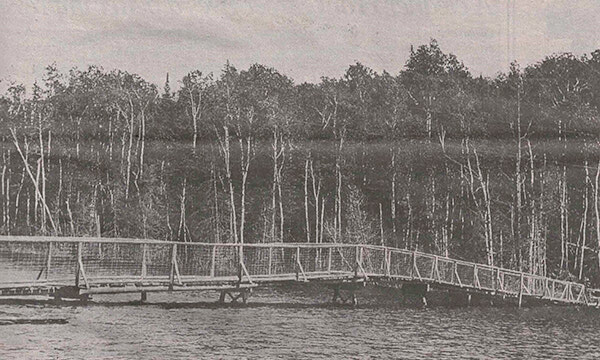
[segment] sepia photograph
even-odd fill
[[[600,0],[0,0],[0,359],[600,359],[600,112]]]

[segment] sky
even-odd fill
[[[431,38],[436,38],[443,51],[455,54],[475,75],[492,76],[507,69],[509,59],[524,64],[534,63],[553,53],[571,52],[578,56],[600,48],[600,0],[381,0],[377,1],[321,0],[192,1],[188,0],[100,0],[94,1],[54,0],[0,0],[0,80],[29,84],[42,77],[45,66],[54,63],[62,70],[94,64],[109,69],[116,68],[139,74],[155,84],[162,85],[168,71],[172,87],[189,71],[197,69],[218,74],[227,60],[241,70],[256,62],[273,67],[298,82],[318,82],[322,76],[340,77],[349,65],[358,61],[380,73],[383,69],[395,75],[402,69],[410,53],[411,45],[417,46],[428,43]]]

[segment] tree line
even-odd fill
[[[340,78],[322,78],[320,84],[304,83],[296,85],[290,78],[272,68],[257,64],[241,72],[228,62],[218,77],[198,70],[191,71],[179,81],[179,89],[172,92],[168,77],[163,90],[134,74],[119,70],[108,71],[96,66],[60,73],[54,65],[48,66],[42,84],[36,83],[28,97],[24,85],[12,85],[0,100],[0,110],[3,115],[2,133],[6,135],[11,127],[41,126],[46,130],[52,129],[57,136],[83,138],[106,138],[128,132],[136,132],[149,139],[190,140],[195,144],[200,140],[216,140],[215,127],[221,129],[227,125],[233,133],[251,131],[256,138],[270,138],[275,126],[296,139],[336,139],[343,135],[346,139],[361,140],[416,138],[482,138],[515,137],[517,107],[528,137],[597,136],[598,130],[596,119],[600,98],[600,49],[578,58],[569,53],[552,55],[523,69],[513,62],[509,73],[500,73],[494,78],[474,77],[456,56],[442,52],[437,42],[433,41],[412,51],[404,68],[396,76],[386,72],[378,73],[360,63],[352,64]]]
[[[1,174],[0,228],[3,234],[48,234],[144,237],[184,241],[236,242],[296,241],[319,242],[366,242],[421,250],[539,273],[599,281],[600,267],[599,157],[597,144],[600,97],[600,49],[588,55],[555,54],[522,69],[515,62],[508,71],[493,78],[475,77],[453,54],[445,54],[435,40],[412,50],[405,67],[396,74],[378,73],[359,63],[350,66],[340,78],[322,78],[318,84],[297,84],[275,69],[256,64],[242,71],[227,62],[218,77],[195,69],[181,79],[177,91],[172,91],[168,77],[162,89],[134,74],[92,66],[63,74],[52,64],[43,79],[28,92],[23,85],[11,85],[0,98]]]

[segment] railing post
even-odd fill
[[[213,245],[212,247],[211,266],[210,273],[210,277],[215,277],[216,263],[216,251],[217,245]]]
[[[355,277],[358,277],[359,263],[359,247],[357,244],[355,247],[355,265],[354,267]]]
[[[580,302],[581,297],[583,296],[583,303],[586,304],[587,304],[587,300],[585,296],[585,285],[581,285],[579,293],[577,297],[576,302]]]
[[[458,273],[458,265],[457,261],[454,261],[454,269],[453,273],[454,277],[454,284],[460,286],[462,289],[463,285],[463,284]]]
[[[268,270],[268,275],[271,275],[272,273],[272,253],[273,247],[271,246],[269,246],[269,253]]]
[[[142,253],[142,261],[141,274],[141,278],[144,279],[147,275],[147,244],[143,244]]]
[[[147,244],[144,243],[142,247],[142,260],[141,277],[142,281],[147,275]],[[142,291],[140,295],[140,302],[144,304],[147,300],[147,293],[146,291]],[[142,285],[144,284],[139,284]]]
[[[175,242],[172,247],[171,265],[170,269],[169,282],[169,290],[173,290],[176,272],[178,272],[177,265],[177,245]]]
[[[299,281],[299,277],[301,273],[305,281],[308,281],[308,279],[304,270],[301,263],[300,258],[300,248],[299,245],[296,249],[296,256],[295,254],[296,260],[296,280]]]
[[[82,278],[83,276],[84,283],[87,289],[88,287],[89,289],[89,283],[88,283],[84,268],[82,257],[82,251],[83,243],[78,241],[77,246],[77,269],[76,273],[75,286],[79,288],[79,280],[80,274]]]
[[[46,280],[48,280],[50,276],[50,272],[51,264],[52,252],[53,244],[54,243],[50,242],[48,244],[48,250],[46,266]]]
[[[358,264],[360,268],[363,268],[363,248],[361,245],[359,248],[359,259]]]
[[[414,257],[415,255],[413,250],[410,255],[410,260],[411,264],[410,267],[409,275],[411,279],[414,279]]]
[[[386,267],[385,272],[386,270],[386,276],[389,277],[391,276],[391,263],[390,265],[391,259],[391,252],[390,250],[386,248],[385,251],[385,255],[384,253],[386,263]]]
[[[495,280],[496,288],[496,292],[500,291],[504,291],[504,285],[502,281],[501,274],[501,270],[498,266],[498,268],[496,268],[496,275]]]
[[[334,249],[330,246],[328,250],[328,272],[331,272],[332,262],[332,249]]]
[[[80,269],[80,262],[81,248],[81,244],[79,241],[77,244],[77,255],[76,253],[77,261],[76,259],[77,262],[75,278],[75,287],[79,287]]]
[[[438,268],[438,256],[436,255],[434,255],[434,261],[432,265],[432,270],[430,275],[430,279],[439,281],[439,276],[435,276],[438,275],[439,275]]]
[[[502,284],[501,277],[501,272],[500,268],[497,268],[496,281],[496,291],[498,291],[499,290],[504,291],[503,282]]]
[[[174,263],[173,259],[176,255],[176,244],[173,244],[171,254],[171,263],[169,277],[169,290],[171,290],[173,289],[174,281]]]
[[[417,270],[418,272],[416,257],[416,251],[413,251],[412,254],[412,261],[411,274],[411,278],[414,279],[415,277],[415,270]]]
[[[456,280],[455,277],[455,275],[457,271],[457,264],[455,260],[453,263],[453,264],[451,280],[451,284],[453,284],[454,285]]]
[[[295,254],[296,262],[296,280],[299,280],[300,267],[298,266],[300,263],[300,247],[297,247],[296,250],[296,256]]]
[[[520,272],[520,288],[518,298],[518,307],[521,308],[522,304],[523,289],[524,283],[524,276],[523,272]]]
[[[239,270],[238,276],[239,280],[238,286],[242,283],[244,274],[246,275],[250,284],[254,284],[254,283],[246,266],[245,267],[244,256],[244,250],[243,252],[244,244],[242,243],[238,245],[239,247]]]
[[[243,245],[241,244],[239,244],[239,251],[238,249],[239,254],[238,275],[239,283],[241,283],[243,278],[243,273],[244,261],[243,256],[244,258],[243,249]]]

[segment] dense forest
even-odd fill
[[[227,62],[219,75],[194,70],[178,81],[177,91],[172,91],[168,76],[162,89],[131,73],[94,66],[62,73],[53,64],[31,90],[13,83],[0,98],[0,233],[9,234],[90,235],[108,237],[135,237],[204,242],[365,242],[414,249],[501,266],[600,284],[600,116],[600,49],[581,57],[557,53],[524,68],[513,62],[510,71],[492,78],[474,77],[458,58],[442,51],[435,40],[412,50],[404,68],[395,70],[398,74],[378,73],[360,63],[352,64],[340,78],[323,78],[319,84],[297,84],[275,69],[256,64],[242,71]]]

